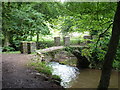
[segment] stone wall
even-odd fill
[[[20,49],[21,53],[25,54],[26,53],[28,52],[27,45],[27,41],[21,41],[20,45]]]
[[[35,52],[36,48],[36,43],[34,42],[28,42],[27,44],[28,52],[27,53],[29,54]]]
[[[20,49],[21,53],[25,54],[29,54],[35,52],[36,48],[36,43],[34,42],[22,41],[21,40]]]
[[[60,46],[60,37],[54,37],[54,45],[56,46]]]
[[[63,41],[65,46],[69,46],[70,44],[70,37],[63,37]]]

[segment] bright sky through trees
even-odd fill
[[[63,4],[65,0],[61,0],[61,1]]]

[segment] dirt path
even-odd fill
[[[36,71],[32,70],[29,68],[28,68],[26,64],[28,63],[33,56],[34,55],[16,54],[2,54],[2,80],[3,78],[2,84],[2,88],[61,88],[61,86],[59,86],[52,82],[45,80],[46,79],[42,76],[38,76],[36,75]]]

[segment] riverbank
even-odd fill
[[[66,88],[97,88],[97,87],[99,83],[101,72],[101,70],[95,69],[90,69],[88,68],[84,69],[80,69],[80,70],[75,67],[71,67],[73,66],[59,64],[58,62],[50,62],[49,65],[53,68],[53,72],[51,72],[55,75],[59,75],[62,80],[61,85]],[[110,82],[109,88],[117,89],[118,87],[118,71],[114,70],[112,70]]]
[[[27,66],[27,63],[29,63],[30,59],[34,57],[33,56],[31,53],[31,55],[25,54],[27,55],[23,54],[1,54],[2,60],[2,74],[3,78],[2,83],[2,88],[61,88],[61,89],[64,87],[60,87],[62,86],[56,84],[55,82],[51,81],[50,81],[43,76],[45,75],[43,75],[32,69]]]

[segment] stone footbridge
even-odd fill
[[[36,50],[36,42],[22,41],[21,44],[21,53],[25,54],[26,53],[31,54],[29,53],[37,52],[37,54],[44,53],[52,52],[58,50],[64,49],[66,47],[81,47],[85,46],[85,43],[83,43],[80,45],[70,45],[70,37],[64,37],[63,40],[64,45],[62,46],[61,47],[60,37],[54,37],[54,46],[53,47],[45,48],[47,49]]]
[[[37,55],[38,54],[47,53],[59,50],[65,49],[67,47],[65,46],[52,46],[54,47],[45,48],[47,49],[36,50]],[[68,47],[82,47],[84,46],[78,45],[71,45]]]

